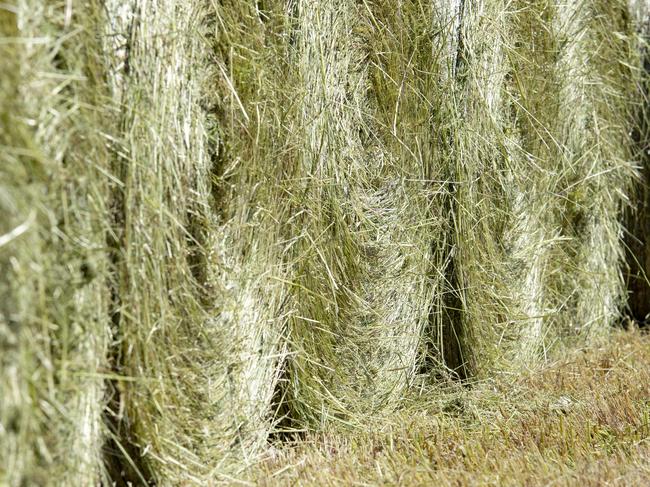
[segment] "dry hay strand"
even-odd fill
[[[554,310],[553,325],[564,336],[567,343],[590,341],[607,335],[611,325],[618,319],[625,294],[621,265],[623,261],[622,226],[621,222],[622,208],[629,203],[628,195],[636,174],[631,152],[630,123],[635,97],[637,55],[625,2],[595,0],[575,2],[556,2],[557,15],[553,26],[557,44],[557,78],[560,84],[558,118],[551,130],[559,145],[557,174],[550,192],[556,200],[556,225],[564,242],[554,248],[548,283],[550,308]]]
[[[398,52],[364,53],[364,38],[392,49],[406,49],[415,35],[427,36],[410,30],[400,34],[390,22],[399,21],[382,2],[369,2],[358,9],[335,2],[300,1],[296,7],[297,28],[295,61],[303,91],[296,111],[300,129],[295,146],[300,148],[299,174],[292,192],[296,213],[292,221],[294,278],[293,297],[295,311],[291,318],[291,342],[297,352],[288,365],[287,398],[293,419],[300,425],[322,425],[335,419],[350,425],[363,413],[367,417],[393,409],[418,367],[423,329],[427,324],[434,288],[431,284],[431,242],[435,235],[430,209],[429,154],[426,113],[432,101],[419,92],[413,60],[396,60]],[[412,140],[405,141],[409,130],[418,130]],[[421,55],[409,48],[413,57]]]
[[[173,485],[231,479],[258,456],[271,426],[271,401],[283,352],[282,343],[284,285],[281,249],[275,217],[281,217],[276,188],[276,105],[273,98],[264,104],[270,86],[260,81],[249,62],[269,62],[272,53],[263,52],[264,38],[259,14],[240,1],[206,10],[196,2],[110,2],[106,40],[113,64],[111,82],[121,109],[122,140],[114,170],[123,187],[116,195],[116,259],[119,269],[117,371],[124,380],[119,381],[120,401],[115,405],[117,446],[131,451],[121,464],[134,466],[130,481],[148,480]],[[256,48],[258,57],[246,57]]]
[[[104,110],[107,92],[100,67],[101,49],[93,33],[97,25],[98,6],[91,2],[79,8],[68,2],[19,1],[0,4],[0,144],[3,148],[0,169],[0,294],[0,452],[0,485],[90,485],[99,483],[102,472],[101,450],[103,433],[102,418],[104,389],[102,375],[107,363],[106,352],[110,332],[108,279],[108,256],[106,251],[108,182],[106,174],[110,161],[107,136],[111,124]]]

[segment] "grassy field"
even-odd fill
[[[422,387],[421,394],[386,423],[363,431],[331,431],[307,436],[272,451],[249,481],[262,485],[535,485],[648,485],[650,478],[650,334],[634,331],[619,332],[603,347],[578,350],[535,371],[515,376],[506,374],[487,381],[464,385],[450,384],[442,389]]]

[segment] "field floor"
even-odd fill
[[[615,332],[610,343],[600,348],[575,351],[535,372],[525,372],[516,376],[503,376],[470,386],[453,384],[443,390],[427,388],[404,409],[375,429],[370,418],[364,428],[309,436],[273,449],[249,480],[258,485],[496,485],[613,485],[630,486],[650,485],[650,335],[637,331]]]

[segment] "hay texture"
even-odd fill
[[[107,38],[114,65],[111,79],[120,109],[121,139],[114,171],[121,184],[115,198],[115,258],[118,269],[115,367],[123,379],[118,385],[119,399],[113,411],[117,448],[132,451],[121,463],[131,465],[136,481],[151,480],[165,485],[200,484],[224,475],[237,475],[241,466],[254,461],[265,441],[270,426],[271,402],[282,354],[283,284],[278,228],[277,176],[283,169],[278,163],[277,106],[265,97],[275,79],[260,80],[259,64],[274,56],[262,48],[273,27],[264,30],[262,13],[240,1],[206,10],[196,2],[113,2],[108,5],[112,22]]]
[[[451,134],[450,155],[454,160],[449,177],[455,182],[452,215],[454,223],[454,268],[460,310],[455,324],[464,360],[459,366],[461,375],[489,373],[493,370],[531,365],[542,352],[544,331],[542,317],[543,277],[545,262],[545,228],[542,196],[545,174],[524,146],[522,129],[516,116],[519,107],[517,99],[525,85],[512,83],[513,70],[516,57],[514,39],[518,35],[515,15],[505,2],[465,2],[460,17],[457,71],[453,88],[455,123]],[[522,40],[519,45],[528,47],[530,43]]]
[[[467,2],[460,14],[459,62],[455,82],[455,116],[459,120],[453,132],[452,156],[456,164],[449,176],[458,182],[453,209],[455,245],[453,267],[461,310],[455,324],[466,366],[463,373],[486,374],[499,370],[533,366],[556,345],[583,342],[604,334],[619,316],[625,293],[621,270],[623,251],[621,217],[636,172],[630,154],[630,113],[634,104],[634,63],[633,42],[623,4],[596,2],[571,3],[538,1],[516,4],[493,2]]]
[[[626,228],[626,255],[628,267],[626,278],[629,295],[628,307],[631,317],[639,322],[647,324],[650,317],[650,248],[648,237],[650,233],[650,130],[648,74],[650,70],[650,61],[648,47],[650,36],[650,3],[645,0],[630,0],[631,18],[638,36],[637,44],[640,57],[638,64],[640,82],[638,90],[634,129],[632,134],[635,146],[634,159],[639,163],[640,178],[632,194],[632,206],[627,211],[625,220]]]
[[[629,193],[637,175],[631,152],[633,142],[630,136],[632,117],[636,103],[637,55],[634,40],[633,25],[630,21],[626,2],[596,0],[589,2],[557,2],[555,6],[557,12],[553,27],[557,42],[557,78],[559,83],[559,108],[557,122],[550,130],[559,146],[558,166],[552,193],[557,199],[556,225],[564,242],[555,247],[549,287],[552,291],[550,306],[555,312],[553,323],[570,344],[572,337],[584,342],[606,335],[611,326],[619,317],[625,294],[622,268],[624,249],[622,242],[622,210],[629,202]]]
[[[434,287],[431,283],[431,243],[436,234],[434,216],[430,209],[432,190],[430,170],[431,155],[428,113],[433,101],[425,75],[416,71],[431,58],[430,20],[425,21],[423,32],[410,23],[428,10],[418,13],[416,4],[400,4],[396,12],[382,2],[369,2],[358,9],[347,3],[302,1],[297,3],[296,59],[302,91],[297,109],[300,174],[293,191],[296,212],[291,229],[295,242],[293,259],[295,312],[291,320],[291,342],[296,352],[288,368],[289,405],[297,422],[318,425],[336,419],[349,423],[362,412],[369,416],[394,408],[417,367],[423,331],[428,322]]]
[[[74,9],[66,2],[20,1],[0,4],[0,143],[3,147],[0,174],[0,390],[0,485],[94,485],[102,475],[102,415],[104,404],[103,376],[107,363],[107,348],[110,335],[108,273],[108,255],[106,251],[108,182],[105,175],[111,161],[107,148],[111,124],[103,110],[107,94],[100,65],[101,50],[93,33],[98,27],[94,3]]]
[[[534,367],[551,352],[605,336],[624,305],[622,216],[637,174],[635,160],[647,165],[647,92],[638,88],[643,73],[636,24],[624,0],[419,0],[344,2],[332,0],[248,1],[112,0],[87,2],[24,0],[0,3],[0,213],[0,485],[146,485],[207,485],[240,481],[264,451],[272,432],[364,425],[399,407],[412,385],[454,378],[469,379]],[[629,251],[637,262],[644,263],[647,211],[642,207]],[[635,194],[647,204],[647,185]]]

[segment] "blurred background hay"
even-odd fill
[[[96,483],[102,474],[102,421],[107,350],[110,333],[108,276],[109,268],[106,240],[109,222],[107,203],[110,156],[107,148],[113,124],[104,107],[108,96],[101,67],[101,47],[97,41],[98,20],[96,7],[92,3],[74,10],[65,2],[18,1],[0,6],[0,103],[2,159],[0,173],[0,377],[0,485],[30,485]]]
[[[635,108],[639,102],[637,89],[639,76],[638,48],[635,42],[634,27],[626,8],[626,2],[595,1],[574,3],[556,2],[557,13],[553,28],[558,42],[556,75],[559,85],[559,110],[556,124],[550,129],[560,148],[557,171],[552,192],[557,200],[556,226],[564,243],[554,247],[549,274],[549,306],[553,311],[553,326],[560,330],[566,343],[597,339],[605,334],[620,316],[621,306],[626,299],[622,268],[624,252],[623,242],[622,211],[629,202],[630,191],[637,175],[630,134]]]

